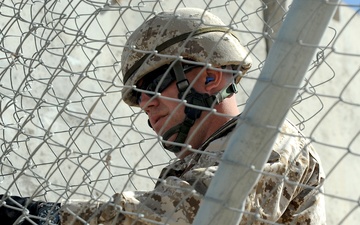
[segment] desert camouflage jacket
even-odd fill
[[[49,210],[42,210],[44,215],[40,216],[49,218],[54,224],[73,225],[87,224],[94,225],[121,225],[169,224],[180,225],[187,225],[192,223],[201,204],[201,199],[205,194],[216,171],[230,135],[237,121],[230,121],[207,141],[202,147],[203,153],[190,155],[182,160],[177,161],[163,169],[155,188],[150,191],[143,191],[116,193],[111,202],[66,202],[61,205],[57,204]],[[245,209],[240,224],[294,224],[298,225],[309,224],[320,225],[325,224],[325,211],[323,195],[321,194],[324,177],[318,156],[312,147],[308,142],[292,124],[286,122],[283,126],[259,180],[246,199]]]
[[[91,209],[84,203],[62,205],[62,224],[70,225],[75,218],[72,214],[80,215],[91,224],[168,224],[184,225],[192,223],[200,206],[202,197],[206,192],[217,169],[235,121],[231,121],[215,134],[203,145],[204,153],[189,155],[185,159],[177,161],[164,169],[154,190],[150,191],[125,192],[115,195],[112,203],[99,204]],[[322,184],[324,177],[318,156],[311,145],[291,123],[285,122],[274,146],[271,155],[266,164],[260,179],[246,200],[245,210],[240,224],[314,224],[318,225],[325,224],[325,210],[322,192]],[[94,215],[94,210],[98,212],[98,216]],[[89,214],[93,217],[89,220]]]

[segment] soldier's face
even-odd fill
[[[162,88],[161,96],[152,96],[144,93],[140,93],[139,100],[140,98],[139,105],[147,114],[149,118],[150,123],[152,127],[157,134],[162,135],[171,128],[183,122],[185,118],[185,114],[184,111],[185,107],[185,103],[178,99],[178,90],[176,85],[176,81],[172,81],[166,88]],[[186,75],[190,83],[194,80],[196,75],[201,71],[201,67],[195,68],[187,72]],[[197,84],[200,82],[196,82],[193,84],[193,88],[198,89],[202,88]],[[175,136],[171,138],[168,140],[170,141],[174,140]],[[139,86],[143,85],[141,80]]]
[[[178,91],[175,82],[172,82],[166,89],[162,91],[161,96],[150,96],[144,93],[141,93],[141,101],[139,104],[141,108],[145,111],[149,118],[150,123],[152,127],[157,134],[162,135],[168,130],[172,127],[180,123],[184,120],[185,116],[184,111],[184,104],[179,101],[178,96]]]

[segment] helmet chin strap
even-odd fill
[[[226,98],[231,95],[237,92],[237,87],[233,82],[232,84],[215,95],[211,96],[207,94],[199,93],[194,89],[192,88],[187,92],[185,98],[184,95],[187,90],[189,86],[189,81],[186,79],[181,62],[177,60],[173,67],[177,82],[177,87],[179,92],[178,99],[185,99],[188,104],[209,108],[213,107],[213,105],[218,104]],[[170,144],[163,142],[164,148],[174,153],[177,153],[181,151],[182,147],[180,144],[184,144],[188,136],[189,131],[194,124],[196,120],[200,117],[203,110],[190,106],[186,106],[184,111],[185,115],[185,118],[183,122],[171,128],[163,134],[163,140],[168,141],[173,135],[177,135],[176,136],[175,140],[171,142],[178,144]]]

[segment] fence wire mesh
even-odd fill
[[[142,110],[126,105],[122,99],[121,91],[124,87],[121,71],[121,53],[130,34],[142,23],[158,12],[185,7],[195,7],[208,10],[217,15],[236,32],[253,59],[253,66],[241,82],[237,96],[238,108],[242,110],[262,68],[268,51],[276,39],[276,34],[291,5],[289,1],[268,0],[264,1],[185,1],[180,0],[162,1],[131,1],[123,0],[103,1],[61,0],[37,1],[3,0],[0,4],[0,145],[1,152],[0,185],[1,194],[27,196],[32,199],[56,202],[72,199],[94,200],[111,198],[112,194],[130,190],[151,190],[156,182],[161,169],[176,158],[159,144],[159,138],[147,124],[147,117]],[[356,224],[360,218],[358,181],[360,148],[360,104],[359,97],[360,69],[359,65],[360,49],[358,44],[359,2],[351,4],[341,3],[329,26],[291,110],[288,116],[311,140],[321,157],[326,174],[325,189],[328,224]]]

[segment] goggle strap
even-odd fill
[[[180,94],[181,93],[182,93],[186,91],[189,85],[189,81],[186,79],[184,80],[178,81],[176,84]]]

